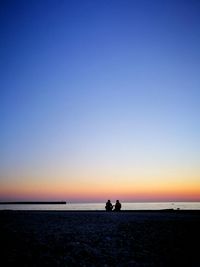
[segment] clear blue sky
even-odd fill
[[[8,1],[2,0],[0,4],[0,72],[1,83],[0,100],[1,127],[0,136],[0,152],[1,182],[6,188],[13,183],[19,184],[24,173],[39,182],[39,178],[44,180],[49,173],[62,184],[63,180],[56,178],[60,171],[65,178],[65,186],[77,177],[76,170],[79,169],[83,174],[89,185],[102,171],[102,182],[106,184],[109,174],[115,182],[115,175],[121,173],[124,183],[130,183],[130,179],[135,183],[139,174],[146,183],[144,171],[157,175],[157,169],[161,169],[159,179],[173,179],[169,174],[174,171],[180,181],[183,173],[188,171],[187,180],[189,184],[191,178],[199,187],[200,144],[200,1],[190,0],[186,1],[130,0],[117,0],[71,1],[65,0]],[[77,183],[85,183],[80,174]],[[126,182],[126,170],[128,178]]]

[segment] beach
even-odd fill
[[[94,211],[18,211],[6,210],[0,212],[1,258],[1,262],[5,262],[3,266],[70,266],[90,267],[95,266],[113,267],[116,266],[142,266],[177,266],[200,267],[199,243],[200,237],[200,211],[174,210],[152,211],[126,211],[116,212]]]

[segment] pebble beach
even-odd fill
[[[41,266],[64,266],[68,267],[75,266],[86,267],[99,266],[108,267],[123,266],[148,267],[161,266],[165,267],[174,266],[200,267],[200,261],[199,248],[198,244],[200,239],[200,211],[185,211],[181,210],[157,211],[126,211],[116,212],[94,211],[19,211],[5,210],[0,212],[1,261],[5,263],[1,266],[22,266],[26,267]]]

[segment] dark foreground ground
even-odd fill
[[[0,236],[1,254],[0,258],[1,266],[18,266],[23,267],[44,266],[61,266],[65,267],[82,266],[90,267],[95,266],[120,266],[142,266],[163,266],[167,267],[176,266],[200,267],[200,251],[199,247],[200,237],[200,211],[147,211],[135,212],[137,211],[114,213],[98,212],[40,211],[0,211]]]

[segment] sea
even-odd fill
[[[80,210],[80,211],[84,210],[89,211],[96,211],[105,210],[105,203],[67,203],[65,204],[4,204],[0,205],[0,210],[51,210],[76,211]],[[139,202],[121,202],[122,206],[122,210],[161,210],[165,209],[184,210],[200,210],[200,202]]]

